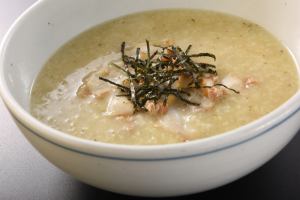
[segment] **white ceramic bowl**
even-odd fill
[[[74,137],[53,129],[33,118],[29,112],[30,90],[34,79],[47,59],[63,44],[81,32],[102,22],[119,16],[138,11],[162,8],[198,8],[222,11],[247,18],[265,27],[279,38],[294,53],[296,60],[300,62],[300,0],[254,0],[250,1],[228,0],[224,1],[216,0],[151,0],[113,0],[109,1],[101,0],[43,0],[36,3],[19,18],[10,29],[1,45],[0,72],[0,94],[22,132],[35,148],[53,164],[84,182],[103,189],[124,194],[148,196],[170,196],[194,193],[211,189],[233,181],[251,172],[266,162],[282,149],[292,138],[300,127],[300,92],[279,108],[261,119],[235,130],[217,136],[186,143],[170,145],[146,146],[130,146],[99,143]]]

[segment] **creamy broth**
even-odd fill
[[[130,144],[162,144],[175,143],[213,136],[244,125],[265,115],[273,110],[289,99],[299,89],[298,71],[290,53],[278,40],[263,28],[246,20],[233,16],[209,11],[191,10],[166,10],[146,12],[130,15],[102,24],[83,33],[66,44],[55,53],[46,63],[36,80],[32,88],[31,109],[32,114],[43,122],[57,129],[72,135],[91,140],[111,143]],[[229,75],[244,81],[250,77],[255,79],[255,85],[241,89],[239,94],[231,93],[216,102],[214,106],[209,109],[197,109],[180,105],[178,109],[174,106],[164,115],[151,115],[147,112],[141,112],[128,116],[107,116],[106,112],[109,98],[103,98],[99,99],[92,96],[85,98],[78,98],[76,92],[82,83],[82,79],[89,73],[108,66],[109,62],[118,60],[120,56],[120,44],[125,40],[130,47],[136,47],[144,44],[145,38],[154,44],[166,40],[174,40],[177,45],[185,49],[190,44],[194,45],[190,52],[210,52],[216,55],[216,61],[212,63],[216,66],[220,80]]]

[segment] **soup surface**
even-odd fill
[[[298,71],[290,53],[278,40],[263,28],[246,20],[233,16],[216,12],[196,10],[160,10],[133,14],[110,21],[93,28],[81,34],[60,48],[46,63],[33,85],[31,96],[31,111],[33,115],[43,122],[57,129],[82,138],[110,143],[131,144],[163,144],[183,142],[219,134],[246,124],[270,112],[290,98],[299,89]],[[191,53],[208,52],[216,55],[216,61],[208,57],[196,58],[214,64],[217,68],[219,82],[240,92],[238,94],[229,89],[223,88],[222,97],[217,99],[206,97],[200,97],[201,106],[188,105],[176,100],[168,107],[168,111],[162,114],[153,114],[149,112],[131,112],[126,98],[116,96],[120,91],[117,87],[106,82],[99,80],[99,76],[105,76],[111,80],[119,81],[124,79],[124,74],[119,70],[111,66],[111,62],[121,64],[120,44],[125,40],[127,45],[126,50],[127,54],[135,55],[135,47],[141,47],[145,52],[145,38],[152,44],[164,45],[170,43],[185,49],[192,43]],[[84,93],[80,89],[87,87],[87,83],[90,88],[89,93]],[[112,101],[124,101],[119,104],[112,103]]]

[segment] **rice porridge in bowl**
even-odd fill
[[[82,1],[78,0],[41,0],[25,12],[7,32],[0,49],[0,94],[21,132],[40,154],[56,166],[83,182],[102,189],[123,194],[153,197],[175,196],[203,192],[229,183],[253,171],[268,161],[289,143],[299,130],[300,110],[299,72],[297,64],[300,60],[299,45],[300,1],[294,0],[281,1],[261,0],[246,1],[192,0],[187,1],[175,0],[154,1],[138,0],[107,1],[101,0]]]
[[[118,18],[95,27],[81,34],[60,48],[47,62],[35,81],[31,93],[31,112],[38,119],[56,129],[81,138],[108,143],[139,145],[148,145],[178,143],[213,136],[245,125],[269,113],[285,102],[299,90],[299,77],[295,62],[289,51],[272,35],[262,27],[245,19],[222,13],[202,10],[170,9],[138,13]]]

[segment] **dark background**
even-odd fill
[[[41,156],[26,140],[16,127],[0,99],[0,200],[64,200],[95,199],[142,199],[140,198],[119,195],[97,189],[82,183],[71,177],[55,167]],[[288,146],[269,162],[265,165],[251,174],[233,183],[208,192],[181,197],[177,197],[172,199],[199,199],[203,200],[210,199],[229,199],[236,198],[246,200],[262,199],[267,200],[300,200],[300,135],[298,134]],[[13,21],[18,15],[36,0],[0,0],[0,40]]]

